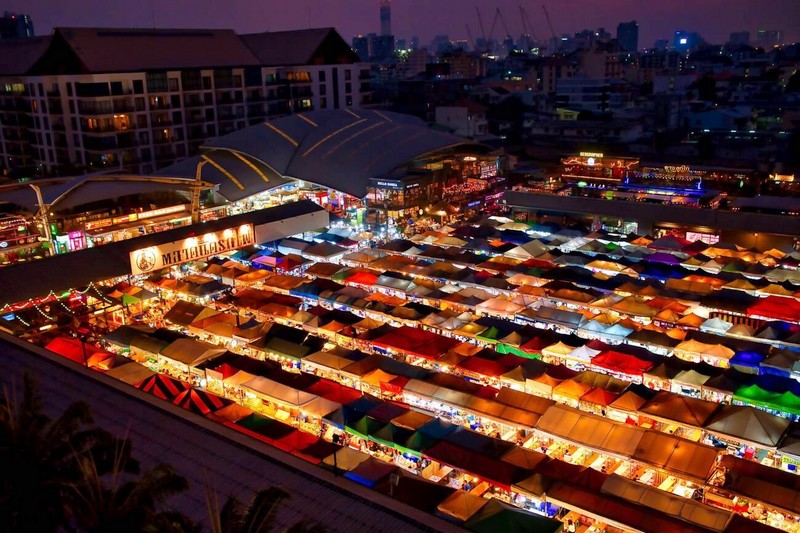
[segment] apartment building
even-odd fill
[[[336,31],[330,28],[238,35],[233,30],[57,28],[49,37],[2,44],[0,67],[0,172],[17,178],[68,172],[112,170],[149,174],[197,152],[204,141],[268,119],[314,109],[361,107],[369,97],[369,71]]]

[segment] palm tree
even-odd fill
[[[0,531],[12,533],[25,532],[50,533],[65,523],[64,495],[67,486],[79,479],[83,460],[91,459],[101,475],[110,470],[116,453],[120,453],[129,458],[124,462],[127,469],[137,469],[137,463],[129,459],[130,445],[126,440],[119,440],[108,432],[94,426],[89,406],[83,402],[76,402],[68,406],[60,417],[52,419],[43,413],[41,400],[32,378],[26,374],[23,379],[22,399],[18,401],[7,389],[0,400],[0,500]]]
[[[71,487],[66,499],[73,529],[87,533],[139,533],[145,531],[165,533],[199,533],[200,527],[182,514],[169,510],[160,510],[161,505],[170,497],[188,489],[188,482],[169,465],[161,464],[149,469],[137,480],[126,474],[124,466],[125,457],[120,453],[109,475],[101,476],[92,459],[82,460],[82,479]]]
[[[236,497],[230,496],[220,511],[216,493],[207,484],[206,501],[210,519],[211,533],[273,533],[277,513],[280,508],[291,496],[286,490],[278,487],[270,487],[256,492],[247,507]],[[327,533],[327,529],[321,524],[311,521],[299,521],[286,530],[286,533]]]

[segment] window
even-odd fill
[[[211,88],[211,77],[209,76],[204,76],[202,79],[203,85],[203,89],[206,90],[210,90]]]
[[[182,121],[182,113],[179,111],[174,111],[172,115],[173,124],[174,123],[181,123]]]
[[[319,81],[320,83],[324,83],[326,80],[326,73],[324,70],[320,70],[322,71],[319,71]]]
[[[349,82],[348,81],[345,85],[345,92],[348,93],[352,93],[352,84]],[[348,72],[350,71],[345,71]]]
[[[67,95],[70,97],[74,96],[73,95],[73,87],[71,82],[66,84],[67,90]]]
[[[319,90],[319,95],[321,96],[325,96],[327,87],[326,85],[320,85]]]
[[[170,103],[173,108],[180,108],[181,106],[181,100],[180,95],[171,95],[170,99]]]
[[[353,104],[353,100],[352,96],[348,95],[346,97],[346,106],[352,106]]]
[[[176,78],[169,78],[169,88],[170,92],[177,92],[179,89],[178,79]]]
[[[138,111],[144,111],[145,109],[145,102],[143,97],[139,97],[135,98],[135,110]]]
[[[147,92],[167,92],[168,88],[167,75],[163,72],[149,72],[145,74],[147,87]]]
[[[327,107],[327,98],[323,97],[321,98],[320,99],[320,109],[326,109]]]
[[[351,70],[345,70],[345,81],[349,81],[351,80],[352,72]]]
[[[136,94],[143,94],[144,90],[143,80],[134,80],[133,83],[133,92]]]

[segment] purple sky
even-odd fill
[[[465,24],[469,25],[474,37],[481,35],[474,6],[481,8],[485,30],[488,34],[496,9],[500,8],[510,33],[516,37],[523,31],[518,6],[522,4],[527,11],[534,33],[541,39],[549,37],[550,33],[541,8],[542,3],[547,5],[556,33],[573,32],[585,28],[604,27],[614,35],[618,21],[637,19],[640,25],[640,46],[650,46],[657,38],[667,38],[676,28],[699,32],[709,42],[723,42],[731,31],[748,30],[753,34],[759,28],[783,30],[789,43],[800,39],[800,0],[541,0],[535,3],[513,0],[392,0],[393,33],[401,38],[419,34],[422,43],[427,43],[434,34],[443,33],[459,38],[466,38]],[[54,26],[152,27],[154,11],[156,27],[215,27],[232,28],[240,32],[251,32],[333,26],[349,41],[357,33],[379,32],[378,0],[47,0],[5,0],[2,8],[32,15],[37,35],[48,34]],[[500,38],[504,31],[499,21],[493,35]]]

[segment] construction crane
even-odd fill
[[[519,7],[525,40],[526,42],[526,52],[529,53],[532,47],[532,44],[529,38],[529,34],[533,37],[535,41],[539,40],[533,29],[533,28],[529,21],[527,13],[524,8],[520,5]]]
[[[557,46],[559,44],[558,39],[555,32],[547,9],[545,5],[542,5],[542,6],[545,16],[547,22],[553,38]]]
[[[469,24],[465,24],[466,29],[469,43],[473,47],[475,51],[479,51],[478,43],[474,40]]]
[[[478,6],[476,5],[475,7],[481,32],[484,47],[487,47],[488,43],[486,36],[482,19]],[[480,50],[480,52],[484,52],[486,50]]]
[[[507,37],[511,37],[511,35],[508,29],[501,12],[500,8],[497,8],[496,15],[498,17],[505,32],[505,36]]]

